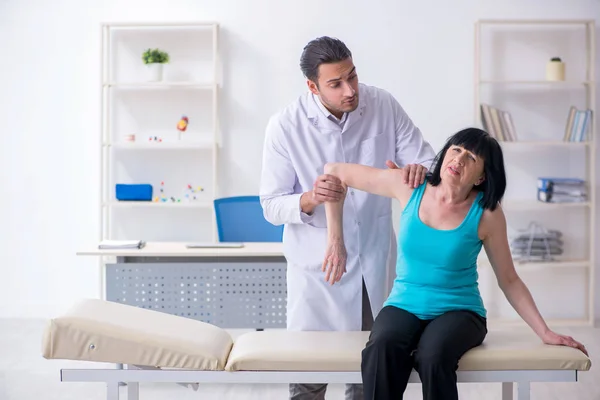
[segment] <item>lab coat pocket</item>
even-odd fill
[[[360,142],[359,155],[358,163],[371,166],[382,168],[385,166],[386,156],[386,150],[387,144],[385,139],[386,135],[380,133],[375,136],[371,137]]]

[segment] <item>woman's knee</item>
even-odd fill
[[[372,334],[367,343],[364,349],[392,350],[398,348],[402,349],[404,347],[401,338],[393,331],[389,330],[387,331],[383,331]]]
[[[380,314],[372,330],[369,339],[363,352],[363,355],[372,351],[393,353],[399,355],[410,355],[415,347],[418,340],[419,330],[419,324],[403,321],[407,323],[401,323],[393,318],[390,318],[384,314]]]
[[[361,353],[361,362],[362,368],[371,367],[374,365],[387,365],[390,363],[408,363],[411,359],[413,349],[407,346],[394,335],[393,332],[385,332],[369,340]]]
[[[414,355],[416,364],[421,371],[428,370],[455,370],[458,364],[459,358],[457,357],[455,352],[445,346],[437,345],[418,348]]]
[[[482,343],[485,337],[487,331],[484,324],[473,324],[477,317],[472,314],[474,313],[458,311],[446,314],[431,322],[426,329],[419,342],[415,356],[415,361],[419,364],[425,366],[442,366],[448,368],[453,368],[457,367],[459,360],[466,352]]]

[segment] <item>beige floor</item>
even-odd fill
[[[84,368],[90,366],[84,363],[42,359],[40,355],[41,335],[45,321],[31,320],[0,320],[0,400],[104,400],[106,391],[102,383],[60,383],[59,372],[61,368]],[[189,399],[202,400],[272,400],[285,400],[287,396],[287,385],[223,385],[217,384],[203,385],[197,392],[171,384],[142,385],[140,392],[142,400],[185,400]],[[575,383],[532,384],[531,400],[600,400],[600,363],[593,366],[591,371],[580,374],[580,381]],[[459,384],[460,398],[464,400],[500,400],[500,384]],[[577,328],[559,330],[571,335],[585,343],[594,364],[595,356],[600,355],[600,329]],[[421,399],[420,385],[410,383],[405,399],[410,400]],[[331,385],[326,399],[343,399],[343,385]]]

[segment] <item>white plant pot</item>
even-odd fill
[[[163,74],[164,64],[160,63],[151,63],[146,65],[146,66],[148,70],[148,80],[151,81],[162,81],[163,79]]]
[[[554,61],[548,61],[546,68],[546,79],[549,81],[565,81],[565,66],[564,62]]]

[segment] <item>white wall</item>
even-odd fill
[[[258,188],[264,126],[268,116],[306,90],[297,63],[304,43],[317,36],[330,35],[342,38],[353,51],[361,82],[381,86],[393,93],[437,149],[451,133],[473,122],[473,26],[477,18],[600,18],[599,0],[561,1],[429,1],[320,1],[286,2],[274,0],[236,1],[87,1],[61,0],[51,3],[32,0],[0,0],[0,47],[5,55],[0,72],[0,131],[5,139],[0,158],[2,178],[2,287],[0,294],[0,317],[48,317],[63,310],[80,297],[97,295],[99,275],[95,259],[75,257],[76,250],[96,240],[98,229],[98,157],[100,21],[214,20],[221,24],[221,45],[224,61],[223,114],[224,147],[221,167],[222,195],[255,194]],[[567,270],[551,278],[543,272],[526,278],[533,284],[544,281],[551,288],[570,290],[563,299],[577,294],[576,284],[568,285]],[[575,169],[574,162],[555,151],[556,164]],[[565,302],[558,314],[571,310],[578,315],[582,304]],[[544,312],[551,313],[548,296],[540,296]],[[540,58],[523,58],[523,64],[531,67]],[[520,163],[513,177],[523,171]],[[600,317],[600,300],[595,312]]]

